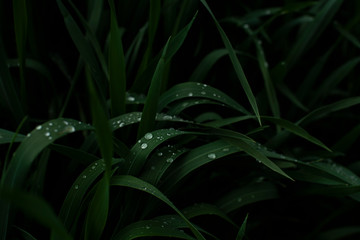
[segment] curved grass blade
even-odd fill
[[[30,133],[27,136],[21,143],[13,155],[8,167],[1,180],[2,186],[5,186],[10,189],[15,188],[20,188],[29,171],[32,164],[35,159],[42,150],[57,139],[75,131],[88,130],[94,129],[89,125],[70,119],[55,119],[38,126]],[[9,213],[9,204],[2,204],[0,206],[0,223],[4,230],[6,229]]]
[[[129,240],[142,237],[163,237],[184,239],[191,240],[196,240],[178,228],[187,228],[188,226],[183,219],[177,217],[179,216],[164,216],[160,218],[160,217],[150,220],[146,220],[133,223],[127,226],[114,236],[110,240]]]
[[[19,57],[20,69],[20,93],[23,98],[23,103],[25,103],[27,94],[26,90],[25,75],[25,52],[27,37],[27,30],[28,20],[27,7],[26,0],[15,0],[12,2],[13,8],[14,23],[15,39],[16,43],[17,53]]]
[[[169,39],[166,44],[153,76],[151,83],[146,100],[144,107],[141,121],[138,130],[138,138],[153,130],[155,123],[155,119],[159,100],[159,96],[161,93],[161,89],[163,80],[165,65],[164,60],[166,54],[170,39]]]
[[[0,144],[5,144],[13,142],[20,142],[24,140],[26,136],[23,135],[18,133],[18,134],[15,133],[4,129],[0,129]]]
[[[341,227],[333,228],[333,229],[322,232],[316,236],[316,239],[321,240],[336,240],[347,239],[345,238],[351,239],[358,238],[360,234],[360,227],[358,226],[343,226],[345,227]]]
[[[335,25],[336,30],[338,30],[340,34],[344,37],[356,47],[360,49],[360,42],[357,38],[357,37],[352,34],[344,28],[337,22],[334,22],[334,27]]]
[[[295,124],[287,120],[278,118],[270,117],[261,117],[265,120],[267,120],[283,128],[284,128],[290,132],[303,138],[308,141],[313,143],[321,147],[330,152],[332,152],[333,151],[326,146],[326,145],[316,138],[312,136],[306,131],[302,128]]]
[[[189,133],[173,129],[161,129],[152,132],[146,133],[143,138],[142,138],[132,147],[131,152],[127,158],[128,163],[129,161],[129,166],[127,170],[127,174],[136,175],[140,172],[144,165],[150,153],[157,147],[171,138]]]
[[[5,54],[6,53],[3,42],[1,36],[0,39],[0,94],[0,98],[2,102],[3,105],[7,107],[14,117],[15,121],[19,123],[23,119],[24,115],[24,110],[14,84],[14,82],[10,74],[6,61],[7,58]]]
[[[247,214],[241,226],[237,235],[236,240],[241,240],[243,239],[245,235],[245,231],[248,217],[248,214]]]
[[[198,106],[207,104],[207,105],[211,104],[212,105],[216,105],[223,106],[225,105],[219,102],[207,99],[199,98],[185,98],[170,105],[167,113],[171,115],[178,115],[184,110],[194,106]]]
[[[201,0],[202,3],[208,11],[213,19],[219,32],[222,39],[226,48],[228,51],[230,59],[234,67],[237,76],[248,99],[257,119],[261,126],[261,121],[259,112],[255,97],[254,96],[251,89],[243,70],[234,50],[227,36],[217,20],[205,0]]]
[[[232,225],[236,227],[238,226],[227,216],[227,214],[220,209],[215,205],[204,203],[199,203],[201,204],[196,204],[192,206],[188,207],[184,209],[183,210],[184,215],[189,219],[200,216],[209,215],[214,215],[219,217],[223,219]]]
[[[73,183],[67,194],[66,198],[64,200],[61,208],[59,213],[59,217],[62,221],[64,225],[67,229],[71,229],[71,227],[74,223],[77,218],[78,213],[79,214],[78,210],[81,205],[86,193],[89,192],[90,188],[99,177],[105,170],[105,164],[103,159],[101,159],[96,161],[91,164],[85,169],[82,172]],[[113,166],[120,163],[124,161],[124,159],[113,159],[112,164]]]
[[[312,121],[319,119],[333,112],[348,108],[353,106],[356,105],[360,104],[360,97],[351,97],[353,98],[349,98],[341,100],[337,102],[320,107],[314,110],[296,122],[297,125],[301,124],[305,124]]]
[[[359,138],[360,134],[360,123],[353,128],[344,136],[338,141],[336,143],[332,148],[335,151],[339,151],[344,153],[348,151],[357,140]]]
[[[315,105],[318,102],[323,100],[332,90],[336,88],[337,85],[351,73],[360,62],[360,57],[358,57],[350,60],[345,63],[333,72],[331,73],[329,77],[322,82],[319,88],[316,92],[316,93],[311,99],[311,105]]]
[[[166,176],[163,182],[162,188],[165,192],[169,191],[179,182],[186,176],[195,170],[208,163],[221,158],[240,151],[238,148],[222,140],[219,140],[212,142],[193,149],[186,154],[171,170]]]
[[[217,205],[226,213],[234,211],[246,205],[266,200],[275,199],[279,197],[277,189],[273,183],[267,182],[259,182],[261,183],[249,184],[242,188],[236,189],[229,193],[218,201],[216,205]]]
[[[228,54],[228,50],[226,49],[218,49],[213,51],[206,56],[204,58],[196,68],[193,72],[188,81],[191,82],[203,82],[207,74],[216,62],[224,56]]]
[[[172,102],[186,98],[196,97],[209,99],[217,101],[227,105],[238,111],[243,113],[247,115],[251,115],[244,107],[237,103],[237,102],[221,91],[205,84],[192,82],[187,82],[185,83],[178,84],[173,87],[167,91],[160,97],[158,111],[161,111]]]
[[[82,164],[87,165],[91,164],[91,163],[96,161],[100,158],[99,157],[87,152],[80,149],[78,149],[54,143],[49,146],[50,149],[55,151],[64,156],[69,157],[67,158],[74,160],[72,161],[78,162]]]
[[[126,83],[125,64],[125,60],[122,43],[121,35],[120,31],[118,27],[115,9],[115,5],[113,0],[109,0],[110,10],[111,8],[110,19],[110,32],[109,55],[109,77],[110,83],[109,87],[110,93],[112,116],[118,116],[125,113],[125,101]]]
[[[23,229],[18,227],[14,227],[18,229],[21,235],[24,240],[38,240],[33,236],[31,236],[33,235]]]
[[[43,225],[51,229],[52,235],[52,239],[57,239],[72,240],[72,237],[68,233],[60,221],[56,216],[49,204],[42,199],[34,195],[16,190],[10,190],[2,186],[0,189],[0,198],[2,201],[6,201],[19,208],[25,213]]]
[[[142,191],[143,191],[151,195],[152,195],[165,203],[175,211],[187,224],[197,239],[205,240],[205,239],[195,226],[185,217],[181,211],[176,208],[176,207],[165,195],[152,185],[140,179],[130,175],[123,175],[121,176],[113,176],[111,180],[111,185],[118,186],[128,187]]]

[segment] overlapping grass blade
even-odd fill
[[[285,84],[281,83],[277,83],[276,86],[279,91],[286,97],[297,107],[302,110],[306,112],[308,111],[308,109],[297,97]]]
[[[0,189],[0,199],[4,202],[8,202],[21,209],[26,214],[51,230],[52,234],[52,239],[58,239],[71,240],[73,239],[68,233],[64,227],[61,222],[56,216],[53,210],[48,203],[41,198],[37,196],[31,194],[16,190],[10,190],[2,186]]]
[[[99,158],[99,157],[87,152],[80,149],[69,147],[64,145],[56,144],[55,145],[54,143],[49,146],[50,149],[55,151],[62,155],[67,157],[75,162],[76,162],[80,163],[84,165],[88,165],[93,162],[97,161]]]
[[[112,162],[113,152],[112,132],[107,117],[91,79],[88,69],[86,69],[90,99],[91,112],[96,135],[101,154],[105,163],[105,170],[103,179],[98,184],[96,187],[95,193],[90,203],[86,218],[85,227],[85,239],[90,240],[96,240],[100,239],[106,223],[108,215],[109,203],[109,197],[110,179]]]
[[[100,90],[100,96],[103,102],[104,101],[105,89],[106,83],[103,69],[100,65],[95,53],[95,52],[90,43],[86,38],[82,32],[78,25],[70,14],[68,10],[62,2],[61,0],[57,0],[58,6],[64,19],[65,25],[69,33],[71,38],[79,52],[82,58],[88,65],[93,77],[97,84],[97,86]]]
[[[127,175],[122,175],[118,176],[113,176],[111,180],[111,185],[118,186],[128,187],[142,191],[152,195],[165,203],[175,211],[179,216],[183,218],[183,219],[196,237],[198,239],[205,240],[205,239],[195,226],[185,217],[181,211],[177,209],[175,205],[160,191],[157,188],[150,184],[140,179],[133,176]]]
[[[348,132],[348,133],[338,140],[332,148],[335,151],[339,151],[344,153],[348,152],[348,151],[359,138],[360,134],[360,124],[358,124]]]
[[[325,149],[326,150],[331,152],[332,150],[327,147],[326,145],[316,138],[312,136],[306,131],[302,128],[295,124],[287,120],[273,117],[262,117],[263,119],[271,122],[289,131],[290,132],[303,138],[310,142],[311,142]]]
[[[17,227],[16,227],[20,233],[24,240],[37,240],[33,235],[21,228]]]
[[[223,219],[232,225],[236,227],[238,227],[237,226],[226,213],[221,210],[218,206],[210,204],[204,203],[199,203],[201,204],[196,204],[188,207],[184,209],[183,210],[184,215],[189,219],[200,216],[209,215],[214,215],[219,217]]]
[[[188,98],[196,97],[199,98],[204,98],[214,100],[227,105],[238,111],[247,115],[251,115],[247,110],[233,99],[221,91],[206,84],[191,82],[187,82],[185,83],[177,84],[163,94],[162,95],[159,100],[159,106],[158,108],[160,112],[167,106],[173,102],[176,101]]]
[[[247,214],[239,230],[237,235],[236,240],[241,240],[243,239],[245,235],[245,231],[248,217],[248,214]]]
[[[125,64],[125,60],[120,31],[118,27],[114,1],[113,0],[109,0],[110,7],[111,11],[110,16],[111,20],[110,29],[109,57],[109,79],[110,81],[109,88],[111,102],[112,116],[118,116],[125,113],[125,101],[126,83]]]
[[[177,216],[164,216],[160,218],[160,217],[150,220],[145,220],[133,223],[127,226],[114,236],[110,240],[129,240],[142,237],[163,237],[184,239],[191,240],[195,240],[195,239],[182,231],[178,228],[189,228],[185,221]]]
[[[322,0],[315,5],[312,10],[316,16],[313,21],[304,25],[300,30],[296,41],[292,48],[292,49],[287,58],[286,63],[288,66],[289,71],[298,60],[311,46],[319,37],[321,34],[330,23],[332,21],[333,17],[340,7],[343,2],[342,0]]]
[[[89,192],[91,187],[100,176],[105,170],[105,164],[103,159],[99,159],[86,167],[73,183],[66,196],[64,200],[59,213],[59,217],[62,221],[65,227],[69,230],[74,225],[78,215],[80,212],[78,211],[83,202],[85,195]],[[113,159],[112,165],[118,164],[124,161],[123,159]]]
[[[257,119],[261,125],[261,121],[259,112],[255,97],[254,96],[251,89],[243,70],[234,50],[227,36],[217,20],[205,0],[201,0],[201,1],[210,14],[214,21],[223,41],[227,50],[237,76],[241,83],[242,87],[245,92],[248,99]]]
[[[218,49],[213,51],[203,58],[203,59],[196,68],[193,72],[188,81],[191,82],[203,82],[206,76],[216,62],[218,61],[224,56],[228,54],[228,50],[226,49]]]
[[[246,205],[265,200],[275,199],[279,197],[278,191],[276,187],[273,183],[267,182],[259,182],[261,183],[248,184],[242,188],[236,189],[227,194],[219,200],[218,200],[217,204],[224,212],[228,213],[236,210]]]
[[[320,233],[315,237],[319,240],[339,240],[349,238],[355,238],[359,237],[360,231],[360,227],[358,226],[345,226],[341,227],[333,228]]]
[[[159,96],[161,93],[161,88],[163,79],[165,64],[165,56],[170,39],[169,39],[166,44],[162,53],[162,55],[159,61],[153,76],[144,107],[140,124],[138,130],[138,138],[153,130],[155,123],[155,119],[159,100]]]
[[[181,135],[188,134],[187,132],[177,130],[173,129],[160,129],[146,134],[131,148],[131,152],[126,158],[129,163],[129,167],[126,170],[127,174],[136,175],[140,172],[146,162],[149,155],[156,147],[170,139]]]
[[[13,142],[19,142],[23,141],[26,136],[23,135],[18,133],[18,134],[15,133],[4,129],[0,129],[0,144],[5,144]]]
[[[26,97],[25,72],[25,49],[27,37],[28,14],[27,13],[27,5],[25,0],[13,0],[13,4],[14,27],[17,53],[19,57],[20,69],[20,93],[23,98],[23,103],[27,102],[26,101]]]
[[[344,37],[355,46],[355,47],[360,48],[360,42],[357,38],[357,37],[352,34],[346,29],[341,26],[338,22],[335,22],[334,25],[335,27],[343,37]]]
[[[19,123],[24,116],[24,110],[19,97],[20,91],[18,94],[15,87],[14,82],[10,74],[9,70],[7,66],[6,56],[6,52],[4,46],[2,38],[0,36],[0,94],[0,98],[4,106],[6,106],[12,114],[15,120]]]
[[[343,99],[337,102],[320,107],[314,110],[295,123],[299,125],[301,124],[305,125],[305,124],[319,119],[333,112],[348,108],[356,105],[360,104],[360,97],[351,97],[353,98],[349,98]]]

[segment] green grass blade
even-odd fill
[[[126,85],[125,62],[124,53],[122,43],[121,35],[120,31],[118,27],[116,15],[114,2],[113,0],[109,0],[110,7],[111,11],[110,18],[111,18],[110,31],[109,56],[109,77],[110,83],[109,87],[110,95],[111,102],[112,116],[118,116],[125,113],[125,99]]]
[[[205,239],[195,226],[185,217],[181,211],[177,209],[175,205],[160,191],[157,188],[150,184],[140,179],[133,176],[128,175],[124,175],[122,176],[113,176],[111,180],[111,185],[118,186],[128,187],[142,191],[154,196],[165,203],[175,211],[187,224],[197,239],[205,240]]]
[[[27,36],[27,30],[28,20],[27,7],[26,0],[15,0],[12,2],[13,4],[14,26],[17,51],[19,57],[20,69],[20,93],[23,98],[24,104],[26,100],[27,91],[26,93],[25,72],[25,51]]]
[[[302,128],[295,124],[287,120],[278,118],[270,117],[261,117],[265,120],[267,120],[287,130],[292,133],[301,137],[308,141],[313,143],[321,147],[330,152],[333,151],[326,146],[326,145],[316,138],[312,136],[306,131]]]
[[[217,20],[205,0],[201,0],[201,1],[210,14],[214,21],[223,41],[227,50],[228,50],[229,56],[234,67],[234,69],[238,78],[239,79],[243,89],[245,92],[247,97],[259,123],[261,124],[261,121],[259,112],[255,97],[254,96],[251,89],[243,70],[234,50],[227,36]]]
[[[360,42],[357,37],[352,34],[344,28],[337,22],[335,22],[334,25],[336,29],[337,30],[338,30],[340,34],[344,37],[356,47],[360,49]]]
[[[313,21],[304,25],[300,30],[296,41],[292,49],[287,58],[286,63],[288,65],[288,69],[292,68],[298,60],[310,47],[318,38],[332,20],[334,15],[338,11],[340,7],[343,2],[342,0],[322,0],[317,3],[314,7],[315,11],[315,17]]]
[[[360,233],[360,227],[358,226],[346,226],[342,227],[336,227],[329,230],[324,231],[320,233],[316,236],[316,239],[321,240],[334,240],[351,239],[358,238]]]
[[[93,48],[90,43],[84,35],[78,25],[70,14],[68,10],[62,2],[61,0],[57,0],[58,6],[64,19],[65,25],[69,33],[71,38],[79,52],[82,58],[89,66],[92,75],[97,84],[97,87],[99,87],[102,100],[105,101],[103,97],[106,91],[104,86],[106,83],[103,69],[100,65],[97,58]]]
[[[26,136],[25,136],[21,134],[17,134],[13,132],[4,129],[0,129],[0,144],[5,144],[13,142],[19,142],[23,141]]]
[[[360,123],[353,128],[345,135],[336,142],[336,144],[331,148],[335,151],[339,151],[345,153],[352,147],[354,143],[356,143],[360,136]]]
[[[236,210],[242,207],[256,202],[278,198],[279,196],[278,190],[274,184],[269,182],[259,182],[261,183],[248,184],[242,188],[236,189],[230,192],[223,197],[218,201],[216,205],[218,205],[224,212],[228,213]]]
[[[75,222],[77,218],[78,214],[80,214],[79,210],[82,204],[86,194],[90,191],[91,187],[99,177],[105,170],[105,164],[103,158],[92,163],[82,171],[73,183],[66,196],[63,202],[59,213],[59,217],[62,221],[64,225],[67,229],[71,229],[73,225],[76,225]],[[113,165],[123,162],[123,159],[114,159]]]
[[[0,199],[3,201],[9,202],[13,205],[21,209],[26,214],[51,230],[52,234],[52,239],[58,239],[71,240],[73,239],[68,233],[60,221],[55,214],[53,210],[49,204],[39,197],[31,194],[19,191],[11,190],[2,186],[0,189]]]
[[[108,216],[109,204],[109,183],[106,178],[102,178],[98,183],[95,188],[95,192],[94,196],[91,200],[87,214],[85,222],[85,240],[96,240],[100,239],[103,231],[105,227]]]
[[[155,125],[155,120],[159,98],[163,79],[165,63],[165,56],[170,39],[169,39],[166,44],[153,76],[144,107],[140,125],[138,129],[138,138],[145,135],[145,133],[152,131]]]
[[[281,83],[277,83],[276,88],[286,97],[297,107],[302,110],[306,112],[308,111],[308,109],[297,97],[287,86]]]
[[[323,81],[316,93],[311,99],[313,101],[309,104],[314,105],[317,103],[322,101],[332,90],[336,88],[338,84],[348,76],[356,67],[360,62],[360,57],[356,57],[348,61],[341,66],[333,72],[332,72],[328,78]]]
[[[248,214],[247,214],[241,226],[237,235],[236,240],[241,240],[243,239],[245,235],[245,231],[248,217]]]
[[[228,54],[228,50],[226,49],[218,49],[213,51],[203,58],[203,59],[193,72],[189,79],[189,82],[203,82],[207,74],[213,66],[219,59]]]
[[[89,11],[88,18],[88,24],[93,33],[96,33],[97,30],[101,20],[101,16],[103,12],[104,1],[91,0],[89,1],[88,2],[88,13]]]
[[[33,236],[31,236],[33,235],[23,229],[18,227],[14,227],[17,228],[21,235],[24,240],[38,240]]]
[[[0,36],[0,99],[4,106],[6,106],[12,114],[17,123],[21,123],[20,122],[24,116],[24,112],[22,104],[18,94],[15,87],[14,82],[10,74],[7,64],[7,60],[6,53],[3,42],[2,38]]]
[[[178,228],[188,228],[187,224],[182,219],[175,218],[178,216],[163,216],[163,217],[150,220],[145,220],[133,223],[127,226],[114,236],[110,240],[129,240],[138,238],[143,237],[163,237],[183,239],[191,240],[195,240],[195,239],[182,231]]]
[[[351,97],[353,98],[349,98],[341,100],[337,102],[320,107],[314,110],[299,120],[296,124],[306,124],[312,121],[314,121],[324,117],[329,114],[333,112],[348,108],[356,105],[360,104],[360,97]]]
[[[208,85],[200,83],[190,82],[185,83],[177,84],[163,94],[161,96],[159,100],[159,105],[158,110],[161,111],[167,106],[176,101],[195,97],[200,98],[204,98],[214,100],[224,104],[238,111],[247,115],[251,115],[247,110],[233,99],[221,91]]]

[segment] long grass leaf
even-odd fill
[[[185,217],[181,211],[177,209],[175,205],[160,191],[157,188],[150,184],[140,179],[133,176],[127,175],[124,175],[120,176],[113,176],[111,180],[111,184],[115,186],[119,186],[128,187],[142,191],[154,196],[155,197],[159,199],[165,203],[175,211],[187,224],[197,239],[205,240],[205,239],[195,226]]]
[[[255,97],[254,96],[251,89],[243,70],[234,50],[227,36],[209,7],[205,0],[201,0],[201,1],[210,14],[214,21],[223,41],[228,52],[236,74],[241,83],[242,87],[245,92],[247,97],[259,123],[261,124],[261,121],[259,112]]]
[[[327,147],[326,145],[316,138],[310,135],[307,131],[295,124],[287,120],[278,118],[270,117],[261,117],[265,120],[267,120],[274,123],[283,128],[284,128],[292,133],[301,137],[307,140],[308,141],[313,143],[331,152],[332,150]]]
[[[169,39],[165,46],[161,57],[159,61],[153,76],[144,107],[142,117],[138,131],[138,138],[153,130],[155,124],[155,120],[159,98],[163,79],[164,71],[164,64],[165,59],[164,59],[170,39]]]
[[[195,97],[200,98],[204,98],[214,100],[224,104],[238,111],[247,115],[251,115],[246,109],[233,99],[221,91],[206,84],[191,82],[187,82],[185,83],[177,84],[163,94],[161,96],[159,100],[159,105],[158,110],[161,111],[167,106],[171,104],[172,102],[184,99]]]
[[[21,134],[17,134],[13,132],[4,129],[0,129],[0,144],[5,144],[13,142],[19,142],[23,141],[26,136],[25,136]]]
[[[112,116],[118,116],[125,113],[125,102],[126,82],[125,65],[125,61],[120,31],[118,27],[116,15],[115,10],[115,5],[113,0],[109,1],[111,11],[110,18],[111,18],[110,31],[109,56],[109,77],[110,83],[109,87],[110,95],[111,102]]]
[[[2,186],[0,189],[0,199],[3,201],[8,202],[20,209],[29,216],[48,228],[51,229],[52,235],[52,239],[58,239],[71,240],[73,239],[68,233],[64,227],[59,219],[58,219],[50,205],[40,197],[27,193],[21,191],[11,190]]]
[[[245,235],[245,231],[248,217],[248,214],[247,214],[239,230],[237,235],[236,240],[241,240],[243,239]]]

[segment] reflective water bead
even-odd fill
[[[119,125],[119,127],[124,127],[125,125],[124,121],[123,123],[122,121]]]
[[[204,95],[207,93],[204,91],[202,91],[201,94]]]
[[[79,185],[75,185],[74,188],[77,190],[79,187]]]
[[[145,137],[145,139],[149,140],[153,138],[153,134],[151,133],[146,133],[144,137]]]
[[[169,158],[165,161],[168,163],[171,163],[175,160],[173,158]]]
[[[30,137],[31,135],[31,133],[29,133],[28,132],[27,137]],[[2,138],[1,134],[0,137],[1,138]]]
[[[150,226],[147,226],[144,228],[149,229],[150,229]]]
[[[157,155],[159,156],[163,156],[163,153],[162,152],[158,152]]]
[[[64,121],[62,122],[66,125],[70,124],[66,121]]]
[[[83,175],[82,178],[85,179],[88,177],[85,175]]]
[[[229,151],[229,148],[226,148],[222,149],[222,151],[227,152]]]
[[[75,127],[71,125],[69,125],[64,128],[64,132],[70,133],[75,132]]]
[[[53,126],[53,123],[51,122],[50,121],[49,126]]]
[[[193,93],[189,92],[191,93],[188,93],[189,98],[190,97],[193,96]]]
[[[39,124],[36,128],[36,130],[41,130],[42,128],[41,124],[40,126]]]
[[[44,135],[48,137],[49,135],[50,137],[50,132],[46,132]]]
[[[127,99],[127,100],[133,102],[131,101],[135,101],[135,98],[131,96],[130,95]]]
[[[212,153],[208,154],[208,156],[207,154],[208,158],[212,159],[216,159],[216,154]]]
[[[145,143],[144,142],[141,146],[141,149],[146,149],[148,145]]]

